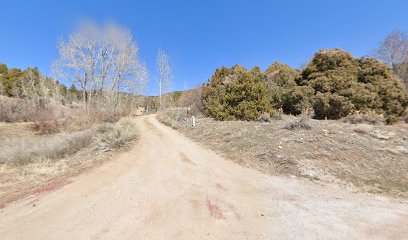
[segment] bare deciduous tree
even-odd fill
[[[157,57],[157,69],[159,76],[158,84],[159,86],[159,107],[161,107],[166,104],[163,98],[163,95],[166,96],[170,89],[172,77],[173,77],[172,74],[169,61],[169,57],[163,49],[159,49]]]
[[[58,107],[60,105],[62,101],[62,97],[60,86],[58,81],[54,79],[50,79],[51,83],[52,83],[52,87],[53,93],[52,92],[53,97],[55,100],[57,104]]]
[[[405,62],[398,64],[394,65],[393,68],[394,74],[395,74],[400,77],[403,81],[407,89],[408,87],[408,61],[405,61]]]
[[[377,58],[387,64],[391,67],[397,64],[403,63],[408,60],[408,36],[404,31],[395,30],[388,35],[384,40],[380,42],[378,46],[373,52],[373,56]]]
[[[304,69],[308,66],[311,61],[312,61],[312,59],[314,58],[309,56],[299,67],[299,69],[303,70]]]
[[[94,24],[88,22],[81,24],[78,31],[70,35],[67,41],[60,40],[58,46],[60,57],[55,63],[55,68],[59,74],[60,74],[71,83],[79,87],[83,90],[83,100],[85,109],[88,109],[89,101],[89,94],[93,85],[95,84],[95,77],[98,58],[98,29]]]
[[[379,43],[378,47],[374,50],[372,55],[388,65],[393,69],[394,74],[400,77],[408,88],[408,35],[406,32],[395,30],[388,35],[384,40]]]
[[[26,74],[22,77],[21,81],[21,85],[22,93],[31,104],[34,107],[40,108],[47,109],[51,95],[51,82],[56,80],[51,80],[46,77],[35,70],[29,68]],[[59,99],[56,98],[57,102]]]
[[[100,105],[104,105],[106,109],[115,110],[122,107],[123,103],[127,101],[130,93],[134,94],[139,92],[147,82],[147,69],[145,64],[140,63],[138,56],[138,47],[135,42],[130,31],[115,24],[108,24],[103,27],[99,27],[91,23],[84,23],[76,33],[70,35],[67,41],[60,41],[58,46],[60,57],[55,63],[56,72],[73,84],[83,90],[83,95],[84,107],[88,110],[90,106]],[[95,100],[91,100],[94,94]],[[125,96],[123,100],[120,97]]]
[[[42,108],[47,109],[49,104],[50,98],[50,92],[51,94],[50,86],[48,86],[48,82],[46,77],[44,75],[40,74],[39,76],[40,96],[40,104]]]
[[[27,73],[23,77],[21,80],[21,86],[23,95],[25,96],[28,101],[30,101],[32,106],[36,106],[39,105],[40,98],[36,86],[38,81],[37,80],[38,76],[35,76],[35,72],[31,69],[28,69]]]

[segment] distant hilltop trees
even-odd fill
[[[82,93],[81,90],[79,90],[73,85],[69,88],[52,78],[45,76],[39,72],[38,68],[28,68],[24,70],[13,68],[9,69],[6,64],[0,62],[0,94],[10,97],[19,97],[29,99],[33,105],[45,105],[52,99],[61,103],[74,101],[79,99]]]

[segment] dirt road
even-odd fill
[[[78,176],[48,192],[18,201],[0,210],[0,239],[8,240],[19,239],[55,239],[59,240],[102,239],[408,239],[408,203],[365,194],[351,193],[334,186],[322,186],[305,180],[268,176],[253,170],[244,168],[222,158],[185,138],[175,131],[163,125],[156,120],[154,115],[138,117],[140,132],[140,141],[131,151],[121,155],[116,159],[83,175]]]

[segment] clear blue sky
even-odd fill
[[[149,88],[148,94],[156,94],[155,83],[155,58],[159,47],[166,49],[170,57],[175,79],[175,89],[182,89],[184,80],[188,80],[188,86],[192,87],[206,81],[218,67],[239,64],[249,68],[257,65],[264,69],[276,60],[297,67],[318,50],[338,47],[346,50],[359,57],[365,55],[393,29],[408,30],[408,1],[378,1],[374,0],[348,1],[258,1],[254,0],[226,1],[218,0],[155,1],[107,1],[103,0],[95,1],[68,0],[58,1],[15,1],[9,0],[0,2],[0,20],[1,24],[0,47],[0,61],[12,67],[24,68],[36,66],[47,75],[51,75],[51,62],[58,57],[56,46],[58,37],[67,37],[81,18],[89,18],[99,22],[112,20],[131,29],[140,47],[140,56],[147,62],[152,82]]]

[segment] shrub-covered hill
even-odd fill
[[[273,63],[264,73],[258,66],[249,71],[242,66],[236,65],[231,68],[224,67],[217,69],[203,89],[202,99],[206,113],[218,120],[253,120],[258,118],[262,113],[273,114],[276,109],[281,109],[288,114],[299,114],[305,109],[313,108],[316,119],[338,119],[346,116],[356,111],[373,111],[386,117],[388,122],[393,122],[406,113],[408,102],[408,94],[401,79],[395,76],[388,66],[373,58],[355,58],[351,54],[339,49],[318,51],[303,72],[278,62]]]
[[[385,64],[373,58],[366,58],[356,59],[351,54],[339,49],[323,50],[316,53],[314,57],[310,63],[296,80],[298,85],[313,88],[314,95],[311,102],[317,118],[337,119],[345,116],[357,110],[373,110],[378,113],[383,113],[389,121],[393,121],[404,113],[408,103],[407,93],[402,81],[398,77],[394,76],[391,69]]]

